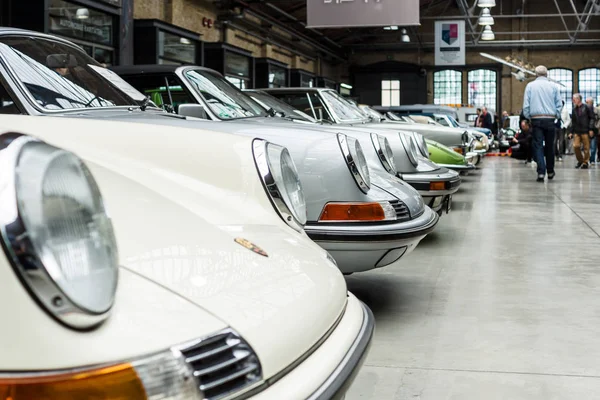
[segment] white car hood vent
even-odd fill
[[[401,201],[399,200],[391,200],[390,203],[393,207],[396,213],[397,222],[403,222],[411,220],[411,216],[407,206]]]
[[[214,336],[204,339],[180,349],[186,361],[193,371],[193,375],[199,381],[199,387],[204,399],[209,400],[221,399],[234,394],[258,382],[262,379],[261,365],[254,351],[238,334],[231,330],[225,330]]]

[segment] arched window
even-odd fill
[[[548,77],[559,82],[565,86],[558,85],[560,92],[562,98],[565,103],[568,110],[572,109],[573,82],[573,71],[568,69],[560,68],[552,68],[548,70]]]
[[[596,68],[587,68],[579,71],[579,93],[581,93],[585,102],[587,97],[592,97],[596,106],[600,103],[600,69]]]
[[[476,70],[468,71],[468,103],[478,107],[485,106],[491,110],[498,111],[496,108],[497,102],[497,72],[492,70],[484,69],[480,69]]]
[[[434,104],[462,104],[462,72],[454,70],[443,70],[435,72],[433,76],[434,96]]]

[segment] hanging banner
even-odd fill
[[[307,0],[307,28],[331,28],[354,27],[387,26],[405,26],[420,25],[419,0]]]
[[[450,66],[465,65],[465,21],[435,21],[435,66]]]

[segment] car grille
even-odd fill
[[[447,185],[449,189],[453,189],[461,185],[461,181],[460,179],[456,179],[458,180],[451,181],[447,183]]]
[[[407,206],[401,201],[399,200],[392,200],[394,201],[389,201],[390,203],[394,208],[396,212],[396,215],[397,221],[403,222],[411,219],[410,213]]]
[[[220,399],[246,388],[261,380],[261,367],[258,358],[250,346],[237,334],[229,329],[214,336],[199,341],[181,350],[186,362],[193,369],[193,374],[199,382],[199,388],[206,400],[215,400]]]

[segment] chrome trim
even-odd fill
[[[477,169],[475,165],[468,163],[470,164],[465,165],[445,164],[437,164],[438,166],[447,168],[447,169],[460,171],[467,170],[472,170]]]
[[[412,137],[408,138],[406,134],[399,132],[399,135],[407,155],[411,164],[416,167],[418,166],[418,162],[416,146]]]
[[[349,387],[365,359],[370,347],[371,342],[375,327],[375,319],[373,314],[369,308],[361,302],[363,313],[363,321],[357,337],[340,363],[330,376],[324,382],[307,400],[328,400],[334,398],[339,398]]]
[[[350,149],[348,141],[348,137],[344,134],[338,133],[337,136],[338,142],[343,156],[345,160],[350,172],[359,188],[359,189],[365,193],[369,192],[370,186],[365,177],[363,177],[357,164],[357,160],[355,160]]]
[[[46,269],[41,255],[36,251],[23,222],[17,202],[17,196],[15,183],[17,162],[22,148],[29,142],[43,142],[28,136],[10,133],[0,135],[0,167],[10,169],[0,176],[0,242],[11,264],[16,275],[32,298],[57,321],[68,327],[79,330],[87,330],[95,327],[107,319],[114,302],[114,292],[112,301],[107,310],[101,313],[92,312],[76,305],[58,285]]]
[[[277,211],[280,217],[292,228],[299,232],[303,230],[304,226],[294,215],[294,214],[283,199],[282,191],[277,184],[271,170],[268,160],[267,149],[269,142],[261,139],[254,139],[252,145],[254,160],[264,188],[271,202]]]
[[[430,159],[430,155],[428,149],[426,141],[423,135],[418,133],[418,132],[413,131],[412,134],[413,138],[415,141],[417,145],[417,147],[422,156],[428,159]]]
[[[371,140],[378,156],[378,157],[386,171],[396,176],[396,169],[392,161],[388,159],[386,153],[382,147],[380,140],[384,140],[384,147],[387,142],[389,147],[389,142],[387,138],[378,135],[374,133],[371,133]]]

